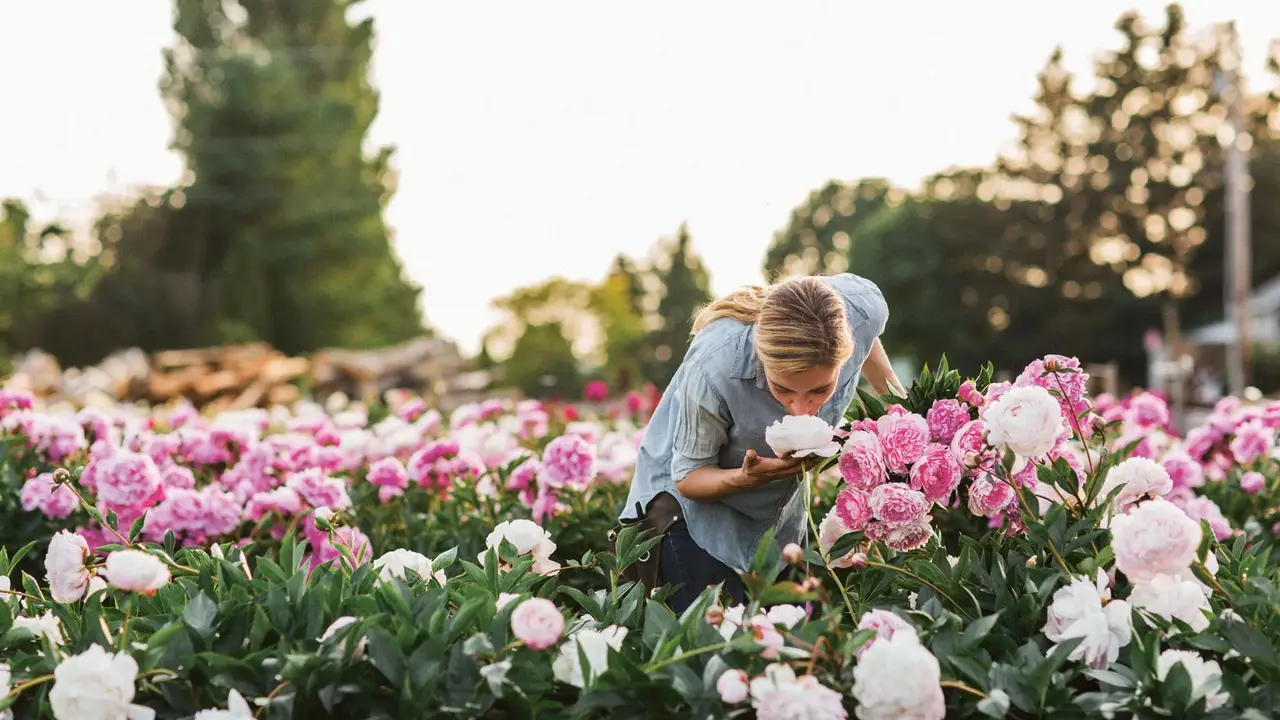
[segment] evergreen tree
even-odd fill
[[[711,300],[709,275],[700,258],[692,248],[692,241],[686,226],[682,225],[674,238],[660,245],[660,253],[655,273],[661,285],[658,308],[658,327],[651,340],[653,349],[648,378],[659,387],[666,387],[682,361],[691,339],[692,320],[696,311]]]

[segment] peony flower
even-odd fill
[[[1129,643],[1132,631],[1130,605],[1124,601],[1111,601],[1104,606],[1104,600],[1110,600],[1107,574],[1099,568],[1096,581],[1081,577],[1075,578],[1067,585],[1055,591],[1043,632],[1047,638],[1056,645],[1074,638],[1083,639],[1072,651],[1068,659],[1084,662],[1094,669],[1105,669],[1118,658],[1120,649]]]
[[[926,414],[926,418],[933,440],[944,445],[950,445],[958,430],[971,420],[968,407],[957,399],[941,399],[935,401]]]
[[[130,592],[135,592],[145,595],[153,595],[157,590],[170,582],[170,572],[163,562],[151,554],[139,550],[125,549],[109,553],[103,572],[111,586]]]
[[[1201,526],[1179,508],[1163,498],[1144,502],[1128,514],[1115,517],[1111,525],[1112,545],[1116,558],[1116,566],[1133,582],[1147,581],[1159,574],[1177,575],[1190,568],[1201,540]]]
[[[593,443],[576,434],[565,434],[551,441],[545,448],[541,461],[541,479],[553,487],[571,487],[583,490],[590,485],[597,473],[596,447]]]
[[[90,574],[85,564],[90,552],[87,542],[81,536],[61,529],[51,540],[45,558],[45,566],[51,595],[56,602],[67,603],[79,601],[86,593],[90,579]]]
[[[1012,486],[989,475],[984,475],[972,482],[969,488],[968,503],[968,508],[972,514],[987,517],[991,517],[1016,504],[1016,493]]]
[[[775,625],[779,625],[789,629],[802,622],[808,617],[808,613],[803,607],[796,605],[788,605],[784,604],[771,607],[768,611],[766,616],[769,621]]]
[[[1256,494],[1262,490],[1266,484],[1266,479],[1262,474],[1256,471],[1248,471],[1241,476],[1240,481],[1240,487],[1243,492],[1247,494]]]
[[[1113,501],[1114,513],[1125,513],[1144,500],[1160,497],[1173,491],[1173,481],[1163,466],[1147,458],[1139,457],[1130,457],[1110,469],[1098,497],[1105,499],[1116,489],[1121,488]]]
[[[1165,455],[1161,463],[1171,479],[1173,490],[1193,488],[1203,486],[1205,482],[1204,472],[1200,464],[1196,461],[1184,450],[1175,450]]]
[[[513,632],[517,639],[533,650],[543,650],[554,646],[561,638],[565,625],[564,618],[554,603],[544,598],[534,597],[521,602],[511,614],[511,624]]]
[[[870,494],[869,505],[874,517],[892,527],[899,527],[913,522],[925,512],[927,504],[924,494],[901,483],[887,483],[875,488]]]
[[[892,612],[878,609],[874,609],[863,614],[857,626],[857,630],[872,629],[876,630],[876,636],[870,639],[856,650],[859,660],[877,639],[890,640],[896,633],[906,633],[916,635],[915,628],[908,622]]]
[[[858,703],[856,714],[859,720],[887,720],[911,717],[916,720],[942,720],[946,712],[938,662],[929,650],[922,646],[914,633],[896,632],[891,638],[875,640],[858,661],[853,671],[854,683],[852,692]]]
[[[324,507],[339,510],[351,507],[352,503],[343,480],[326,475],[322,469],[310,468],[291,475],[286,482],[286,486],[295,490],[306,503],[315,508]]]
[[[840,444],[834,440],[835,430],[822,419],[815,416],[804,416],[788,415],[770,425],[766,430],[765,437],[766,442],[778,457],[831,457],[841,450]]]
[[[1128,598],[1128,602],[1133,606],[1169,620],[1177,619],[1186,623],[1196,632],[1202,631],[1209,626],[1210,622],[1204,611],[1213,611],[1201,584],[1196,581],[1160,574],[1147,581],[1135,584]]]
[[[388,457],[377,461],[369,466],[366,476],[367,482],[382,487],[395,488],[403,490],[408,487],[410,478],[402,462],[394,457]]]
[[[754,640],[761,647],[760,656],[767,660],[778,660],[780,650],[785,646],[785,639],[777,630],[773,622],[763,615],[755,615],[748,623],[748,628]]]
[[[1054,448],[1064,431],[1061,409],[1053,396],[1043,387],[1033,386],[1015,387],[1006,392],[988,408],[984,416],[988,442],[994,447],[1013,452],[1018,458],[1025,459],[1044,455]]]
[[[61,720],[75,720],[97,718],[116,720],[151,720],[155,714],[153,710],[133,704],[138,665],[130,655],[109,653],[96,643],[82,653],[62,661],[54,670],[55,681],[47,697],[54,715]]]
[[[531,555],[534,560],[533,570],[540,574],[551,574],[559,569],[560,564],[550,559],[551,553],[555,551],[556,545],[551,539],[550,533],[532,521],[523,519],[501,522],[486,538],[486,548],[497,549],[504,539],[514,546],[518,555]],[[488,550],[479,554],[479,562],[483,565]]]
[[[254,716],[253,711],[245,700],[235,689],[229,691],[226,710],[217,709],[201,710],[193,716],[192,720],[252,720]]]
[[[628,631],[625,627],[613,625],[601,630],[583,628],[572,635],[561,646],[559,652],[552,666],[554,678],[559,681],[584,690],[597,677],[608,670],[608,653],[611,648],[616,651],[620,650]],[[582,668],[581,658],[584,654],[589,667]]]
[[[1145,429],[1160,428],[1168,426],[1170,417],[1168,404],[1158,396],[1149,392],[1142,392],[1129,398],[1127,407],[1124,412],[1124,425]]]
[[[348,626],[356,622],[355,616],[341,616],[333,621],[320,637],[319,641],[322,645]],[[363,655],[368,643],[367,638],[361,638],[352,655],[352,660],[359,660]],[[338,653],[345,657],[346,653],[345,639],[336,646]]]
[[[767,666],[763,675],[751,680],[748,687],[757,720],[844,720],[847,716],[840,693],[824,686],[812,675],[796,676],[793,669],[785,664],[775,663]]]
[[[913,489],[922,491],[927,502],[932,503],[946,504],[959,484],[964,470],[960,462],[947,445],[931,443],[926,448],[920,460],[910,470],[910,485]]]
[[[1242,424],[1235,429],[1235,436],[1229,444],[1229,449],[1237,462],[1244,465],[1250,464],[1255,460],[1266,456],[1276,446],[1276,431],[1268,427],[1258,420],[1252,420]]]
[[[833,508],[824,518],[819,527],[819,544],[824,553],[830,553],[835,544],[841,538],[853,531],[841,520],[837,508]],[[856,548],[841,558],[830,558],[830,565],[834,568],[846,568],[851,567]]]
[[[51,611],[47,611],[39,617],[18,616],[13,619],[13,627],[25,630],[35,636],[43,636],[56,646],[62,646],[66,641],[62,634],[60,621]]]
[[[803,560],[804,554],[803,548],[796,543],[788,543],[782,550],[783,557],[787,564],[793,566],[797,565]]]
[[[1229,520],[1222,514],[1221,510],[1213,500],[1208,497],[1189,495],[1173,495],[1168,499],[1194,521],[1198,523],[1203,520],[1208,522],[1216,539],[1221,540],[1231,537],[1234,533]]]
[[[852,487],[868,491],[886,481],[887,473],[880,440],[875,434],[861,430],[853,430],[847,437],[840,454],[838,465],[840,472],[846,483]]]
[[[1174,665],[1181,664],[1190,678],[1192,685],[1192,701],[1202,697],[1206,700],[1206,709],[1211,711],[1225,705],[1230,695],[1220,691],[1222,678],[1221,669],[1217,662],[1204,660],[1198,653],[1184,650],[1165,649],[1158,658],[1156,670],[1159,679],[1164,682]]]
[[[899,527],[891,527],[883,540],[888,547],[899,552],[905,552],[914,550],[924,546],[933,537],[933,529],[930,523],[932,519],[930,515],[922,515],[910,523]]]
[[[716,689],[722,701],[727,704],[737,704],[746,700],[748,696],[748,677],[744,670],[736,669],[729,669],[720,675],[716,683]]]
[[[983,437],[984,429],[984,423],[978,419],[964,425],[957,431],[950,445],[953,454],[958,458],[975,458],[980,462],[989,454]],[[977,471],[975,466],[969,466],[971,474]]]
[[[870,495],[865,491],[852,487],[845,487],[837,495],[834,510],[848,532],[865,530],[872,517],[872,510],[870,504]]]
[[[90,463],[97,466],[95,474],[98,500],[112,508],[123,508],[150,505],[163,494],[163,486],[160,474],[154,462],[149,456],[121,450],[118,454]]]
[[[79,505],[79,500],[74,490],[68,485],[55,483],[52,473],[42,473],[24,484],[21,493],[21,506],[26,511],[38,510],[48,517],[55,519],[67,518]]]
[[[877,431],[888,471],[899,473],[906,473],[912,464],[921,458],[931,438],[931,432],[925,418],[913,413],[886,414],[877,420]]]
[[[425,580],[433,579],[442,587],[446,584],[447,578],[442,570],[432,571],[432,560],[422,554],[405,549],[396,549],[380,556],[374,563],[374,569],[379,571],[380,582],[390,582],[393,578],[408,582],[409,578],[407,572],[412,571]]]

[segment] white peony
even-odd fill
[[[56,602],[67,603],[79,601],[86,593],[90,580],[90,574],[86,566],[86,560],[90,552],[86,540],[79,535],[65,530],[61,530],[51,538],[45,559],[46,575],[50,589],[50,594]]]
[[[581,689],[587,687],[594,679],[608,670],[608,649],[620,650],[627,633],[627,628],[614,625],[601,630],[583,628],[579,630],[569,637],[561,646],[552,668],[555,679]],[[585,673],[581,663],[580,653],[586,656],[589,665]]]
[[[1046,389],[1038,386],[1014,387],[999,397],[987,410],[984,419],[988,442],[995,447],[1013,452],[1021,460],[1044,455],[1054,448],[1060,436],[1065,432],[1060,405]]]
[[[113,552],[108,555],[103,573],[111,585],[122,590],[148,595],[153,595],[157,590],[170,582],[171,576],[169,571],[162,561],[149,553],[138,550],[126,549]]]
[[[1136,583],[1127,601],[1133,606],[1169,620],[1177,619],[1186,623],[1196,632],[1204,630],[1211,623],[1204,611],[1212,612],[1212,608],[1201,584],[1196,581],[1168,575],[1159,574],[1144,582]]]
[[[406,571],[411,570],[424,579],[434,579],[441,587],[446,584],[447,578],[443,571],[439,570],[433,572],[431,559],[419,553],[404,549],[398,549],[385,553],[374,562],[374,569],[379,571],[380,582],[388,582],[394,578],[407,582],[409,578]]]
[[[801,623],[807,618],[808,614],[806,610],[801,606],[795,605],[777,605],[770,608],[767,613],[767,619],[776,626],[780,626],[790,629]]]
[[[1082,577],[1073,579],[1071,583],[1055,591],[1043,633],[1055,645],[1074,638],[1084,638],[1069,654],[1070,659],[1084,662],[1094,669],[1104,669],[1118,658],[1119,650],[1129,643],[1132,631],[1130,606],[1126,601],[1113,600],[1104,604],[1110,597],[1107,574],[1099,568],[1096,582]]]
[[[775,663],[766,667],[764,674],[750,681],[749,689],[753,707],[759,720],[844,720],[847,716],[840,693],[824,686],[812,675],[797,677],[790,666],[779,663]]]
[[[60,620],[50,612],[45,613],[37,618],[23,616],[15,617],[13,621],[14,627],[26,630],[37,637],[42,635],[47,638],[56,646],[60,646],[66,642],[61,632]]]
[[[552,540],[549,532],[530,520],[518,519],[499,523],[487,537],[486,548],[498,548],[503,538],[513,545],[519,555],[531,554],[534,561],[533,571],[540,574],[550,574],[559,570],[560,564],[549,557],[555,551],[556,545]],[[485,561],[487,550],[478,556],[481,566]]]
[[[235,689],[229,691],[226,710],[217,709],[201,710],[194,715],[192,720],[252,720],[254,715],[249,705],[245,700]]]
[[[342,630],[342,629],[357,621],[354,616],[341,616],[334,621],[325,631],[319,639],[319,643],[323,644]],[[352,660],[359,660],[363,655],[368,643],[368,639],[362,637],[358,643],[352,654]],[[345,640],[337,644],[336,648],[339,654],[345,657],[346,653],[346,646]]]
[[[1099,494],[1099,499],[1103,500],[1117,488],[1122,488],[1113,500],[1113,507],[1116,513],[1124,513],[1141,501],[1163,496],[1171,492],[1173,488],[1172,480],[1163,466],[1148,458],[1142,457],[1131,457],[1118,464],[1109,471],[1105,482]]]
[[[853,694],[859,703],[855,715],[861,720],[887,720],[901,718],[912,718],[920,720],[940,720],[945,717],[945,699],[942,691],[939,664],[930,651],[922,645],[914,633],[895,633],[890,639],[877,638],[855,665]]]
[[[98,645],[91,645],[85,652],[62,661],[55,669],[55,680],[48,697],[54,716],[59,720],[151,720],[156,713],[148,708],[133,704],[138,666],[130,655],[109,653]]]
[[[778,457],[831,457],[840,451],[841,445],[833,439],[835,434],[834,429],[823,420],[815,416],[800,416],[788,415],[766,428],[765,437],[766,442]]]
[[[1222,676],[1221,669],[1217,662],[1204,660],[1198,653],[1183,650],[1167,649],[1161,653],[1157,661],[1157,676],[1163,682],[1175,664],[1180,664],[1184,667],[1192,682],[1192,699],[1203,697],[1206,699],[1206,709],[1212,710],[1223,706],[1229,698],[1228,694],[1220,692]]]

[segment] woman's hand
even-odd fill
[[[805,464],[803,459],[795,458],[762,458],[753,450],[748,449],[742,465],[738,473],[733,477],[731,484],[742,489],[749,489],[759,487],[776,480],[794,477],[804,471]]]

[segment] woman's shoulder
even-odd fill
[[[851,312],[850,321],[855,327],[867,322],[882,329],[888,317],[888,307],[880,288],[871,280],[852,273],[843,273],[835,275],[822,277],[844,300]]]

